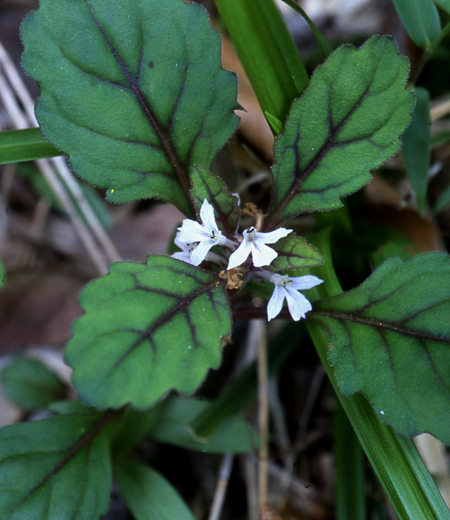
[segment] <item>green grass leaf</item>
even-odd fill
[[[252,429],[244,420],[236,416],[228,418],[212,436],[206,440],[195,439],[193,432],[188,427],[195,418],[209,409],[211,402],[194,398],[184,398],[176,396],[172,396],[158,407],[154,422],[149,432],[149,437],[154,440],[165,443],[172,444],[189,449],[199,451],[211,453],[249,453],[258,445],[257,435],[250,439]]]
[[[416,96],[416,104],[412,116],[412,121],[402,137],[403,147],[403,157],[407,174],[415,194],[417,204],[422,214],[424,213],[428,180],[428,173],[430,161],[430,97],[428,91],[424,88],[417,87],[415,90]]]
[[[317,266],[323,264],[323,258],[315,247],[310,244],[303,238],[298,236],[293,232],[286,237],[281,239],[272,246],[279,253],[276,259],[270,264],[270,270],[277,272],[294,270]]]
[[[33,129],[16,130],[0,132],[0,164],[12,163],[49,158],[62,155],[62,153],[45,140],[38,128],[31,128]]]
[[[147,264],[124,262],[112,264],[109,274],[91,282],[81,293],[79,303],[86,313],[74,323],[73,334],[66,350],[66,360],[74,369],[73,382],[83,401],[99,408],[120,407],[128,403],[139,409],[147,408],[173,388],[182,393],[191,393],[200,385],[209,368],[217,368],[221,361],[221,337],[231,333],[231,315],[226,294],[216,275],[173,258],[153,255],[148,257]]]
[[[59,520],[63,519],[82,520],[94,520],[106,511],[110,502],[111,470],[109,447],[111,432],[111,422],[115,416],[114,412],[103,414],[92,412],[82,415],[64,415],[30,423],[25,423],[9,426],[0,430],[0,518],[7,520]]]
[[[438,10],[431,0],[393,0],[397,12],[410,38],[420,47],[427,47],[438,37],[441,30],[440,20]]]
[[[240,209],[238,196],[230,194],[227,187],[222,179],[204,167],[196,164],[191,171],[192,190],[191,191],[192,195],[198,215],[205,199],[212,204],[214,208],[218,226],[229,236],[233,236],[236,232],[240,217]]]
[[[336,50],[323,65],[317,68],[305,93],[294,102],[283,133],[276,140],[274,150],[275,163],[273,168],[274,190],[272,204],[266,224],[267,228],[274,228],[278,222],[300,214],[341,207],[340,197],[348,195],[359,189],[370,181],[369,171],[377,167],[394,154],[401,147],[399,138],[409,123],[414,102],[414,94],[405,89],[409,68],[408,59],[398,55],[395,43],[390,36],[374,36],[358,50],[347,44]]]
[[[116,482],[123,497],[134,516],[136,520],[196,520],[174,487],[163,477],[159,473],[143,464],[122,460],[114,464],[114,473]]]
[[[208,166],[237,128],[238,119],[234,112],[237,94],[236,75],[221,68],[220,35],[211,29],[205,10],[197,5],[184,3],[180,0],[133,0],[127,1],[75,0],[41,0],[39,9],[29,15],[22,25],[22,36],[25,47],[23,66],[39,85],[41,92],[36,108],[36,114],[45,137],[68,155],[71,166],[81,177],[100,187],[107,188],[107,198],[114,203],[152,197],[170,201],[186,213],[191,213],[188,172],[192,165],[198,163]]]
[[[33,410],[46,408],[50,403],[64,398],[66,393],[66,388],[56,374],[39,361],[22,357],[17,357],[4,367],[0,373],[0,381],[7,397],[25,410],[29,411]]]
[[[336,379],[343,393],[348,396],[362,391],[372,404],[379,418],[405,435],[412,436],[426,431],[450,445],[450,378],[450,322],[448,318],[450,311],[450,288],[447,282],[450,275],[450,257],[443,253],[430,253],[416,256],[405,262],[398,258],[391,258],[384,263],[360,286],[343,294],[318,302],[310,316],[319,321],[326,327],[329,335],[329,360],[334,368]]]

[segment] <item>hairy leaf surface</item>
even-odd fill
[[[114,468],[115,478],[121,493],[125,501],[136,519],[137,520],[166,520],[170,519],[177,520],[196,520],[176,490],[164,477],[154,470],[142,464],[130,461],[123,460],[115,463]]]
[[[343,294],[318,302],[310,316],[324,324],[329,334],[329,361],[334,366],[337,382],[345,395],[363,392],[377,411],[381,420],[393,426],[405,435],[412,436],[424,432],[428,432],[450,445],[450,319],[450,257],[443,253],[430,253],[417,256],[405,262],[398,258],[391,258],[384,263],[360,286]]]
[[[323,259],[317,249],[301,237],[292,232],[288,236],[283,238],[274,244],[273,248],[277,251],[278,255],[270,266],[270,269],[277,272],[306,268],[317,266],[323,263]]]
[[[294,102],[283,133],[276,140],[274,150],[275,163],[273,168],[274,190],[271,210],[267,223],[272,229],[278,222],[296,215],[319,210],[333,209],[341,206],[340,197],[351,194],[369,182],[371,170],[377,167],[394,154],[401,147],[399,138],[409,123],[414,101],[413,93],[405,89],[409,68],[407,58],[398,55],[395,42],[388,36],[374,36],[358,50],[347,44],[336,50],[323,65],[317,68],[305,93]]]
[[[124,262],[112,264],[109,274],[91,282],[81,293],[80,304],[87,313],[76,321],[73,328],[74,335],[66,348],[66,359],[74,369],[73,381],[82,400],[99,408],[119,407],[129,403],[138,408],[147,408],[172,388],[184,393],[191,393],[197,388],[210,368],[217,368],[221,360],[221,337],[231,332],[231,316],[226,293],[216,275],[176,259],[153,255],[148,257],[147,264]]]
[[[82,520],[90,520],[97,518],[107,510],[110,499],[111,473],[109,447],[111,430],[109,426],[114,416],[113,412],[102,414],[92,412],[82,415],[64,415],[40,421],[9,426],[0,430],[0,518],[7,520],[59,520],[63,519]]]
[[[239,221],[240,215],[239,200],[237,196],[230,194],[227,187],[222,179],[203,166],[195,165],[191,172],[192,188],[191,192],[198,215],[205,199],[213,205],[217,219],[217,224],[224,232],[230,236],[235,234]]]
[[[188,171],[194,163],[208,165],[237,128],[238,120],[233,111],[236,102],[237,88],[235,75],[220,68],[220,35],[211,29],[206,13],[200,6],[176,0],[109,0],[41,0],[39,9],[28,16],[21,29],[25,48],[22,65],[37,82],[42,91],[35,110],[44,135],[58,148],[68,155],[72,168],[87,181],[107,189],[107,199],[117,202],[153,197],[172,202],[185,212],[190,212]]]

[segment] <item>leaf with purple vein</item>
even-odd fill
[[[182,393],[191,393],[200,385],[210,368],[218,368],[221,361],[221,338],[231,333],[231,315],[226,292],[216,275],[176,259],[153,255],[148,257],[146,264],[123,262],[112,264],[109,274],[91,282],[80,295],[80,304],[85,312],[73,325],[73,336],[66,349],[66,361],[74,368],[73,383],[83,401],[100,409],[121,407],[129,403],[139,409],[147,409],[170,390],[175,389]]]
[[[74,0],[41,0],[39,8],[28,16],[21,29],[25,48],[22,65],[38,83],[41,93],[36,108],[36,115],[46,138],[70,157],[69,161],[74,171],[86,180],[100,187],[107,188],[107,198],[114,203],[147,198],[158,198],[172,203],[188,214],[192,214],[193,206],[189,193],[189,171],[194,163],[208,166],[237,128],[238,120],[233,111],[236,103],[237,87],[235,74],[222,70],[220,56],[220,35],[211,29],[205,10],[196,4],[186,4],[180,0],[132,0],[128,1]]]
[[[362,285],[343,294],[317,302],[309,316],[325,325],[329,335],[329,360],[334,368],[337,382],[345,395],[363,392],[375,408],[381,420],[392,426],[405,435],[412,436],[426,431],[450,445],[450,308],[450,257],[443,253],[430,253],[417,256],[405,262],[398,258],[392,258],[383,263]]]
[[[358,50],[350,45],[340,46],[314,73],[308,87],[300,98],[293,103],[284,131],[276,140],[274,148],[273,187],[273,197],[265,228],[272,229],[282,221],[297,215],[320,210],[334,209],[341,206],[340,198],[356,191],[370,181],[370,170],[378,167],[400,148],[400,137],[410,122],[415,95],[405,88],[409,71],[408,59],[398,55],[395,43],[390,36],[373,36]]]

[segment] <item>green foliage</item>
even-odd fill
[[[310,245],[306,240],[292,232],[286,237],[280,240],[274,245],[274,249],[277,251],[278,255],[270,266],[272,270],[276,272],[287,271],[317,266],[323,263],[323,258],[314,246]]]
[[[282,18],[278,8],[272,0],[215,0],[216,6],[231,38],[264,113],[268,113],[284,123],[292,101],[299,96],[308,84],[309,78],[294,42]]]
[[[111,413],[103,414],[92,412],[81,415],[64,415],[40,421],[9,426],[0,430],[0,518],[7,520],[59,520],[63,519],[84,520],[94,520],[107,510],[111,483],[111,472],[109,450],[111,431],[111,422],[115,416]]]
[[[311,315],[325,326],[329,334],[329,359],[334,369],[338,384],[345,395],[363,392],[372,404],[381,420],[394,427],[404,435],[412,436],[424,432],[428,432],[450,445],[450,421],[447,414],[450,404],[450,387],[448,375],[450,371],[449,345],[450,341],[450,289],[447,281],[450,275],[450,257],[443,253],[431,253],[424,255],[419,255],[405,262],[398,258],[391,258],[383,264],[359,287],[343,294],[319,302]]]
[[[65,397],[66,391],[65,387],[56,374],[39,361],[22,357],[15,357],[0,373],[0,381],[7,397],[25,410],[30,411],[47,407],[51,402],[56,401]]]
[[[420,47],[428,47],[438,36],[441,30],[441,26],[438,11],[436,7],[431,0],[393,0],[397,12],[406,30],[413,41]]]
[[[45,140],[38,128],[7,131],[0,132],[0,164],[4,164],[17,162],[34,160],[62,155],[60,151],[55,148]]]
[[[302,16],[306,22],[307,22],[315,37],[322,55],[322,58],[325,59],[334,51],[331,46],[309,17],[305,11],[293,0],[281,0]]]
[[[394,154],[400,147],[400,136],[410,122],[410,115],[414,102],[414,95],[405,89],[409,69],[408,60],[398,55],[395,43],[390,37],[374,36],[358,50],[349,45],[345,45],[336,50],[323,65],[317,68],[304,95],[293,104],[284,132],[275,140],[273,178],[274,182],[272,206],[269,215],[269,226],[299,214],[341,207],[340,197],[348,195],[368,183],[370,179],[369,171],[377,167]]]
[[[210,368],[217,368],[221,360],[221,337],[231,333],[231,316],[225,291],[215,275],[181,261],[156,255],[149,256],[146,265],[128,262],[112,263],[109,274],[90,283],[80,295],[80,305],[87,313],[77,320],[73,327],[73,336],[66,349],[66,360],[74,369],[73,381],[82,400],[99,408],[119,407],[129,403],[138,408],[147,408],[173,388],[183,393],[194,392]]]
[[[223,180],[203,166],[195,165],[191,172],[192,189],[191,191],[197,214],[199,214],[202,205],[205,199],[213,205],[218,226],[226,233],[233,236],[236,232],[240,217],[239,201],[237,195],[231,195]]]
[[[196,162],[208,166],[236,129],[239,119],[232,113],[236,102],[237,85],[234,74],[224,71],[220,64],[220,36],[210,29],[206,12],[198,5],[184,3],[180,0],[111,1],[106,3],[99,0],[84,2],[42,0],[39,8],[28,16],[21,28],[25,49],[23,67],[37,82],[41,90],[36,112],[44,135],[68,156],[71,166],[80,176],[98,186],[106,189],[109,201],[118,202],[154,197],[171,202],[190,214],[188,171]]]
[[[117,484],[125,500],[136,520],[194,520],[193,516],[182,499],[174,488],[167,480],[154,470],[142,464],[130,461],[119,461],[114,464],[114,473]]]
[[[243,453],[250,452],[258,446],[258,440],[256,434],[250,437],[252,430],[244,420],[236,417],[229,418],[221,424],[220,428],[206,441],[200,440],[194,436],[192,429],[187,428],[195,418],[206,411],[210,405],[209,401],[190,398],[185,398],[173,396],[159,406],[156,413],[153,425],[149,432],[149,437],[160,442],[172,444],[193,450],[211,453]]]
[[[423,215],[425,208],[429,163],[430,165],[430,99],[428,91],[423,88],[418,87],[415,89],[416,99],[416,104],[412,116],[412,121],[402,137],[403,147],[403,157],[407,174],[413,188],[418,206]]]

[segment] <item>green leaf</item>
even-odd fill
[[[266,110],[265,115],[265,116],[267,120],[275,135],[277,135],[281,133],[283,129],[283,124],[279,119],[268,112]]]
[[[72,337],[66,349],[67,363],[74,368],[73,382],[83,401],[102,409],[120,407],[128,403],[140,409],[149,407],[172,388],[182,393],[191,393],[200,385],[209,368],[217,368],[221,361],[221,337],[231,333],[231,315],[225,290],[216,275],[176,259],[153,255],[148,257],[147,264],[124,262],[112,264],[109,274],[91,282],[81,293],[79,302],[86,314],[75,321]]]
[[[172,444],[193,450],[211,453],[244,453],[251,452],[259,443],[256,435],[250,438],[251,428],[244,420],[237,417],[228,418],[212,436],[206,441],[195,439],[192,432],[188,427],[194,419],[210,407],[210,401],[193,398],[185,398],[172,396],[158,407],[154,423],[149,433],[149,437],[160,442]]]
[[[393,0],[397,12],[410,38],[420,47],[427,47],[440,35],[441,27],[438,10],[431,0]]]
[[[243,66],[257,97],[263,113],[268,112],[284,123],[292,101],[297,98],[308,84],[309,78],[295,44],[278,9],[273,0],[215,0],[215,4],[223,20]]]
[[[185,212],[190,213],[188,172],[193,164],[200,163],[208,166],[236,129],[239,120],[233,112],[236,101],[237,87],[235,75],[221,68],[219,35],[211,29],[205,9],[177,0],[162,2],[158,0],[107,1],[41,0],[39,9],[29,15],[22,26],[22,35],[25,47],[23,66],[37,82],[42,91],[35,110],[44,135],[68,155],[71,166],[81,177],[100,187],[106,188],[109,201],[119,202],[152,197],[172,202]]]
[[[406,171],[415,195],[418,206],[422,214],[425,212],[425,200],[427,188],[428,174],[430,159],[430,97],[428,91],[424,88],[418,87],[415,89],[416,97],[416,105],[412,114],[412,121],[402,137],[403,147],[403,155]]]
[[[65,387],[56,374],[39,361],[22,357],[15,357],[0,373],[0,381],[7,397],[24,409],[29,411],[33,410],[46,408],[51,402],[64,398],[66,391]]]
[[[44,158],[49,158],[62,155],[62,153],[45,140],[38,128],[7,131],[0,132],[0,164],[4,164],[25,161],[36,160]]]
[[[323,65],[317,68],[306,91],[301,98],[294,102],[283,133],[276,140],[274,150],[275,163],[273,168],[274,188],[272,204],[266,224],[267,229],[274,228],[278,222],[303,213],[341,207],[340,197],[353,193],[370,181],[369,171],[377,167],[394,154],[400,147],[400,136],[410,121],[410,115],[414,102],[414,94],[405,89],[409,70],[408,59],[398,55],[395,42],[388,36],[374,36],[358,50],[347,44],[336,50]]]
[[[301,15],[308,24],[313,33],[319,47],[322,56],[325,60],[333,51],[331,46],[312,21],[307,14],[297,3],[292,0],[281,0],[286,4],[294,10]]]
[[[433,0],[436,5],[440,7],[446,12],[450,14],[450,0]]]
[[[1,288],[5,285],[6,279],[6,271],[3,262],[0,257],[0,288]]]
[[[136,520],[196,520],[176,490],[167,480],[154,470],[142,464],[129,461],[119,461],[114,464],[114,473],[117,484],[124,499]]]
[[[444,211],[450,207],[450,186],[448,186],[441,194],[435,204],[434,209],[435,213],[440,213]]]
[[[278,253],[277,257],[270,266],[270,270],[278,272],[317,266],[323,263],[323,258],[314,246],[310,244],[303,238],[298,236],[293,232],[286,237],[278,241],[273,247]]]
[[[351,395],[362,391],[372,404],[381,420],[394,427],[402,434],[412,436],[424,432],[428,432],[450,445],[450,418],[448,412],[450,408],[450,322],[448,318],[450,310],[450,288],[447,282],[450,275],[450,257],[443,253],[431,253],[417,256],[405,262],[398,258],[391,258],[384,263],[360,286],[343,294],[319,302],[310,316],[319,321],[326,327],[329,335],[329,360],[334,368],[336,379],[344,395]]]
[[[30,423],[25,423],[9,426],[0,430],[0,518],[7,520],[59,520],[63,519],[82,520],[94,520],[107,510],[110,499],[111,475],[109,448],[111,429],[110,424],[116,413],[110,412],[105,414],[93,413],[81,416],[64,415]]]
[[[217,219],[218,226],[229,236],[233,236],[236,232],[240,216],[239,200],[237,196],[230,194],[227,187],[222,179],[204,167],[196,164],[191,171],[192,190],[191,191],[198,216],[205,199],[213,205]]]

